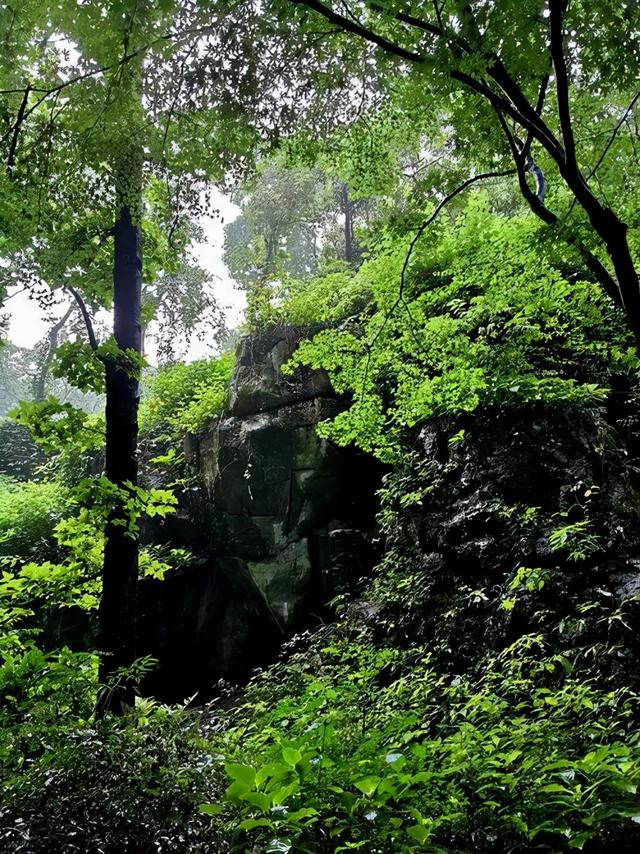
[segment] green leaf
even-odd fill
[[[240,795],[240,800],[247,802],[259,808],[263,813],[267,813],[271,809],[272,803],[272,798],[268,795],[264,793],[251,791]]]
[[[407,833],[411,838],[415,840],[421,844],[424,844],[430,836],[430,832],[427,828],[422,825],[417,824],[407,828]]]
[[[238,825],[239,828],[245,830],[251,830],[262,827],[272,827],[272,822],[267,819],[246,819],[240,822]]]
[[[217,815],[223,813],[225,809],[223,805],[219,804],[199,804],[199,812],[210,815]]]
[[[355,787],[368,797],[373,795],[382,779],[375,775],[371,775],[354,782]]]
[[[225,771],[229,777],[245,785],[249,788],[253,787],[255,783],[256,773],[252,766],[235,763],[225,764]]]
[[[285,761],[289,766],[294,767],[301,760],[302,756],[301,752],[298,749],[290,747],[284,747],[282,750],[282,754]]]
[[[319,812],[314,808],[307,807],[305,808],[301,808],[297,810],[290,813],[287,817],[289,821],[297,822],[304,818],[313,818],[319,815]]]

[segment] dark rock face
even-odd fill
[[[139,633],[146,641],[145,653],[151,653],[159,659],[160,666],[147,677],[145,689],[155,696],[169,702],[179,702],[197,692],[202,692],[198,700],[207,699],[212,682],[221,677],[236,680],[246,677],[250,666],[258,666],[268,662],[281,642],[281,633],[253,582],[243,562],[234,558],[212,559],[179,571],[162,581],[146,580],[140,585],[139,618]]]
[[[343,403],[336,398],[323,371],[299,371],[293,378],[282,375],[281,367],[291,356],[301,339],[314,331],[278,326],[241,342],[228,410],[220,421],[187,442],[187,455],[202,484],[198,497],[187,496],[190,506],[171,523],[170,538],[191,545],[196,539],[209,556],[199,568],[187,569],[160,583],[145,582],[141,618],[145,650],[160,659],[162,665],[155,678],[154,692],[164,699],[175,699],[211,685],[218,677],[241,678],[251,667],[264,663],[283,638],[322,614],[328,600],[353,584],[375,563],[372,537],[380,472],[372,460],[353,450],[339,449],[316,435],[316,424],[337,414]]]
[[[334,395],[324,372],[300,371],[291,379],[280,372],[302,338],[314,331],[277,327],[242,342],[232,386],[229,414],[200,438],[196,456],[211,504],[217,554],[242,559],[253,581],[278,625],[286,632],[302,622],[311,607],[318,607],[371,565],[369,534],[374,522],[374,494],[379,474],[371,460],[352,450],[339,449],[316,435],[317,424],[336,415],[343,405]]]
[[[487,652],[502,649],[525,634],[541,634],[557,649],[598,644],[617,651],[602,666],[640,675],[640,560],[638,460],[640,444],[625,413],[528,408],[431,421],[415,434],[413,461],[391,473],[385,485],[388,494],[399,494],[395,521],[386,522],[386,561],[395,563],[404,583],[384,591],[377,604],[355,604],[386,641],[425,644],[444,671],[463,672]],[[325,604],[341,591],[350,591],[380,558],[375,546],[376,493],[382,472],[372,459],[352,449],[339,449],[317,436],[318,423],[337,414],[342,406],[322,372],[301,371],[291,378],[280,370],[309,330],[277,327],[245,340],[240,347],[228,410],[217,423],[187,441],[186,452],[199,486],[184,491],[179,514],[166,525],[165,537],[202,555],[201,563],[160,582],[143,582],[141,597],[141,654],[150,653],[162,662],[149,687],[162,699],[179,700],[198,691],[203,699],[218,679],[242,680],[252,668],[268,662],[288,635],[322,617]],[[541,589],[519,591],[510,609],[502,606],[519,567],[546,573]],[[632,641],[617,642],[618,623],[607,619],[606,608],[624,602],[624,623],[632,628]],[[408,505],[399,500],[414,492],[423,499]],[[560,529],[567,529],[566,544],[557,537]]]
[[[631,637],[640,637],[640,604],[632,598],[640,587],[639,491],[632,444],[613,419],[596,410],[570,413],[528,410],[478,413],[465,418],[440,420],[427,424],[416,437],[414,464],[400,474],[404,489],[428,487],[423,502],[399,511],[389,540],[404,572],[413,573],[412,596],[390,597],[382,622],[404,637],[423,642],[446,658],[440,666],[459,672],[473,665],[485,651],[502,649],[524,634],[542,634],[555,649],[600,643],[617,651],[608,666],[639,675],[640,644],[628,638],[619,647],[614,644],[615,625],[603,617],[606,610],[624,601],[625,621],[634,627]],[[511,608],[500,607],[520,566],[544,573],[544,584],[540,589],[520,590]]]
[[[301,340],[321,330],[321,326],[302,328],[278,326],[257,335],[245,338],[239,349],[236,368],[231,387],[230,414],[237,417],[275,410],[290,405],[297,405],[306,400],[335,397],[327,376],[323,371],[298,371],[294,378],[282,375],[281,368],[290,358]]]

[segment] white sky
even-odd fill
[[[229,329],[236,327],[241,320],[246,302],[245,293],[236,286],[223,261],[224,225],[236,217],[240,210],[229,198],[215,189],[211,195],[212,208],[219,210],[219,216],[213,218],[207,217],[199,222],[205,234],[205,242],[196,244],[192,248],[194,257],[200,265],[211,273],[215,284],[215,291],[219,305],[224,311]],[[9,316],[8,338],[15,345],[32,348],[47,332],[49,325],[36,301],[29,299],[25,292],[12,295],[4,305],[2,313]],[[179,354],[188,361],[210,355],[216,351],[213,342],[195,340]],[[110,324],[109,312],[100,312],[97,319]],[[62,303],[54,312],[59,317],[64,313],[68,303]],[[149,363],[154,364],[154,352],[145,354]]]

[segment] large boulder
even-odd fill
[[[504,649],[524,634],[539,634],[551,648],[562,649],[598,643],[612,654],[601,666],[640,678],[640,603],[635,593],[640,589],[638,442],[628,425],[600,409],[573,411],[541,407],[479,412],[455,418],[432,419],[415,434],[415,451],[406,469],[396,471],[387,487],[393,492],[424,494],[422,500],[399,506],[388,540],[394,552],[389,559],[403,563],[405,591],[391,591],[377,623],[398,633],[401,643],[408,637],[428,647],[439,667],[461,673],[486,653]],[[616,635],[622,624],[608,611],[624,613],[627,636],[622,643]],[[518,585],[517,574],[521,569],[542,581]]]
[[[370,532],[373,528],[379,471],[371,459],[351,449],[341,449],[316,435],[317,424],[338,414],[344,404],[333,392],[326,374],[321,371],[299,370],[292,376],[285,376],[280,369],[291,357],[301,339],[315,330],[276,327],[242,341],[232,385],[229,412],[200,436],[192,450],[192,461],[202,477],[211,513],[215,554],[241,559],[274,618],[285,632],[301,624],[311,608],[317,610],[346,584],[358,578],[371,564]]]

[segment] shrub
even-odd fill
[[[357,849],[388,854],[415,851],[506,851],[514,846],[545,845],[556,851],[600,842],[613,832],[629,840],[640,811],[636,793],[640,780],[640,736],[633,725],[640,697],[625,690],[608,690],[584,674],[577,675],[568,656],[548,654],[540,637],[524,637],[501,654],[489,656],[471,675],[451,679],[433,670],[424,651],[377,648],[348,621],[328,636],[324,633],[309,650],[255,680],[216,748],[226,756],[227,787],[223,801],[204,808],[214,814],[212,820],[226,827],[234,851],[336,852]]]
[[[54,529],[61,516],[67,497],[67,490],[54,482],[38,482],[28,481],[22,483],[7,477],[0,477],[0,556],[14,556],[24,559],[31,558],[51,548],[54,538]]]
[[[233,353],[211,359],[173,365],[162,370],[149,381],[147,392],[142,399],[140,410],[140,426],[143,433],[164,433],[171,437],[196,432],[222,411],[228,396],[228,387],[234,365]]]
[[[344,279],[348,287],[337,303],[343,318],[326,302],[327,283],[336,285],[331,276],[309,283],[306,294],[296,290],[279,306],[282,314],[296,320],[304,303],[321,312],[314,320],[344,320],[301,344],[289,367],[302,364],[327,370],[336,390],[352,396],[354,405],[321,428],[322,435],[344,445],[352,442],[388,461],[395,460],[404,432],[434,416],[471,412],[483,406],[505,407],[544,403],[557,406],[577,407],[601,404],[616,376],[637,374],[640,364],[623,324],[596,284],[579,278],[575,258],[560,257],[537,222],[528,216],[502,217],[491,212],[481,194],[472,197],[461,215],[445,229],[438,225],[418,245],[406,265],[410,235],[391,233],[382,236],[378,254],[366,261],[353,277]],[[353,317],[347,296],[358,292],[369,299]]]
[[[217,795],[219,774],[211,773],[211,761],[198,734],[198,718],[181,710],[172,711],[144,701],[124,724],[112,720],[86,724],[74,730],[57,735],[52,728],[49,734],[51,751],[24,766],[22,773],[0,782],[0,853],[49,854],[53,852],[77,852],[81,854],[151,854],[155,852],[223,852],[225,848],[206,816],[198,811],[198,802]]]

